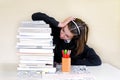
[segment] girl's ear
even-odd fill
[[[81,36],[77,35],[79,36],[74,36],[73,39],[77,39],[76,40]]]

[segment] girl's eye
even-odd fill
[[[61,30],[64,32],[64,29]]]
[[[66,35],[67,38],[70,38],[68,37],[70,36]]]

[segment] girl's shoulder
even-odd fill
[[[87,45],[85,45],[84,50],[85,53],[93,51],[92,52],[94,52],[94,49],[92,48]]]

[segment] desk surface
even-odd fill
[[[93,80],[120,80],[120,70],[106,63],[105,63],[100,66],[91,66],[87,67],[88,71],[96,78]],[[17,74],[16,67],[10,64],[5,66],[0,66],[0,80],[24,80],[19,78],[18,79]],[[48,80],[49,80],[51,79],[49,78],[54,78],[50,80],[59,80],[61,79],[54,79],[59,76],[60,78],[60,75],[62,76],[65,77],[64,75],[68,75],[66,73],[64,74],[63,72],[63,74],[59,74],[59,75],[55,74],[45,75],[46,76]],[[34,80],[39,80],[41,79],[37,77],[36,76]],[[77,77],[78,75],[78,77],[81,75],[73,74]],[[71,79],[64,79],[67,80],[71,80]],[[81,79],[79,79],[79,80],[83,80]],[[8,68],[9,65],[9,70]],[[11,69],[10,67],[11,65]],[[69,75],[68,77],[70,77]],[[26,80],[28,80],[27,78]],[[32,78],[31,80],[33,80]],[[43,80],[42,78],[41,80]],[[72,80],[73,80],[74,80],[73,78]],[[76,80],[78,79],[76,79],[74,79]]]
[[[100,66],[92,67],[88,67],[88,68],[93,75],[95,75],[96,79],[97,80],[120,80],[120,70],[114,67],[109,64],[103,64]]]

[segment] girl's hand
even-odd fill
[[[62,23],[61,21],[58,25],[58,27],[62,27],[61,28],[66,26],[70,21],[75,20],[75,18],[73,17],[70,17],[66,18]]]

